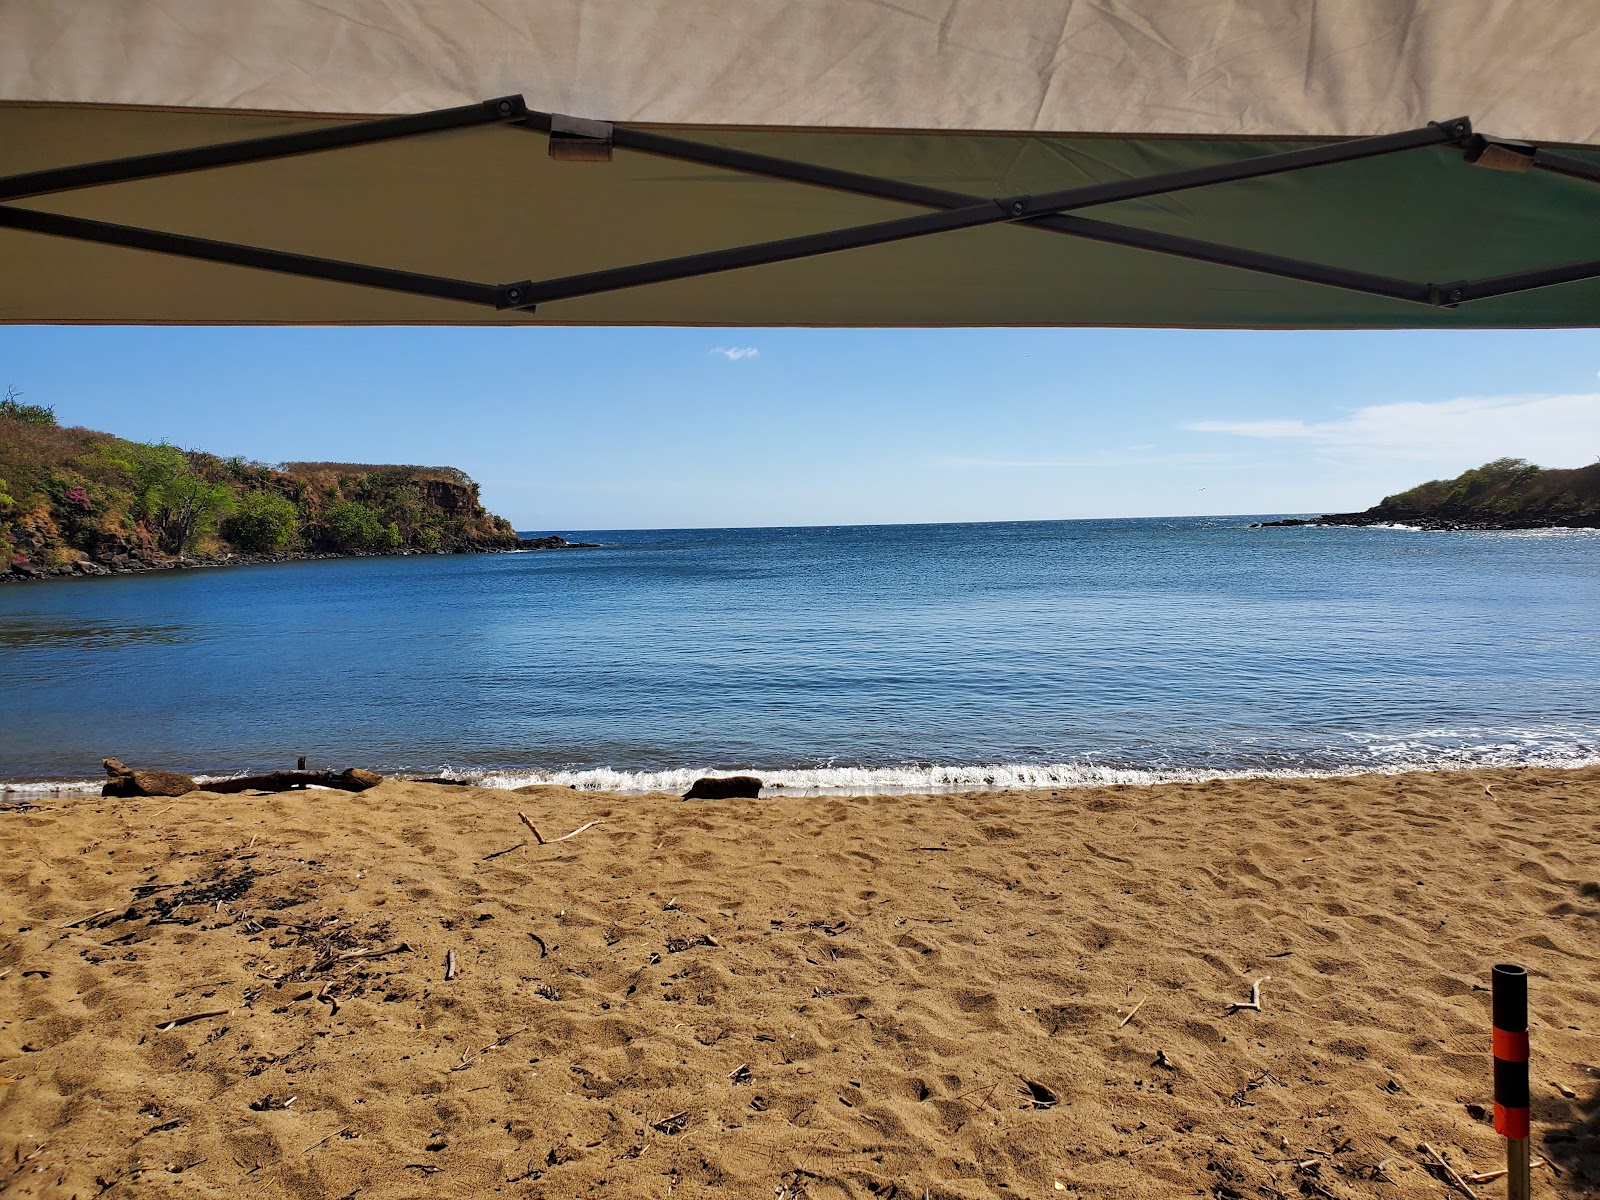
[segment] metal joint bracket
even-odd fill
[[[1466,117],[1462,117],[1443,121],[1429,122],[1430,126],[1438,128],[1450,138],[1459,143],[1464,143],[1474,138],[1471,120]]]
[[[525,119],[528,115],[529,111],[524,98],[520,93],[483,102],[484,106],[500,118],[508,121]]]
[[[535,305],[526,302],[532,288],[532,283],[529,279],[514,283],[501,285],[496,288],[493,300],[494,307],[498,310],[519,308],[529,312],[534,311]]]
[[[559,161],[608,162],[612,159],[613,141],[613,125],[609,122],[574,117],[561,114],[551,114],[549,124],[549,156]]]
[[[1536,147],[1528,143],[1488,137],[1480,134],[1474,134],[1460,144],[1465,162],[1490,169],[1519,173],[1529,171],[1535,164]]]
[[[1022,195],[1002,198],[994,198],[994,203],[1009,216],[1015,218],[1021,218],[1028,215],[1033,197],[1029,195]]]
[[[1466,299],[1464,281],[1449,284],[1427,284],[1427,302],[1435,307],[1454,308]]]

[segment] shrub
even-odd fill
[[[351,501],[344,501],[330,506],[323,516],[328,538],[336,549],[343,551],[381,551],[398,549],[402,541],[398,528],[393,522],[385,524],[378,513],[367,505]]]
[[[35,405],[22,403],[19,398],[21,394],[13,387],[9,387],[4,397],[0,397],[0,418],[8,418],[33,427],[56,427],[58,423],[52,406]]]
[[[249,492],[240,498],[234,512],[221,524],[222,535],[242,550],[253,553],[270,553],[284,550],[297,538],[299,523],[299,512],[291,500],[275,492]]]

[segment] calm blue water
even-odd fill
[[[1600,763],[1600,536],[1590,533],[1435,534],[1389,529],[1250,529],[1246,518],[568,534],[606,543],[601,551],[329,561],[0,586],[0,779],[93,778],[102,756],[208,774],[287,766],[301,753],[319,765],[630,786],[672,785],[703,769],[752,767],[795,788],[1050,783],[1208,771],[1314,771],[1513,762]]]

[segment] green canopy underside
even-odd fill
[[[730,326],[1153,326],[1305,328],[1591,326],[1600,321],[1600,279],[1438,309],[1021,227],[995,226],[546,304],[532,315],[0,229],[0,321],[15,322],[354,324],[652,324]],[[616,150],[610,163],[552,161],[544,135],[509,126],[488,126],[293,158],[34,198],[16,206],[486,283],[542,279],[844,227],[918,212],[908,206]],[[1468,165],[1453,149],[1431,148],[1077,211],[1101,220],[1422,282],[1445,283],[1600,257],[1600,186],[1544,172],[1504,173]],[[1033,194],[1276,152],[1306,143],[1165,138],[678,128],[681,137],[985,196]],[[233,113],[0,105],[0,175],[315,127],[317,120]],[[1600,150],[1570,152],[1600,161]]]

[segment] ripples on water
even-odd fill
[[[0,778],[90,778],[103,754],[181,770],[221,772],[284,766],[303,752],[322,764],[592,786],[680,787],[702,769],[752,768],[794,790],[1057,785],[1267,771],[1303,772],[1600,761],[1599,537],[1584,531],[1446,534],[1396,529],[1248,529],[1247,518],[572,534],[607,544],[601,551],[314,562],[0,586]]]

